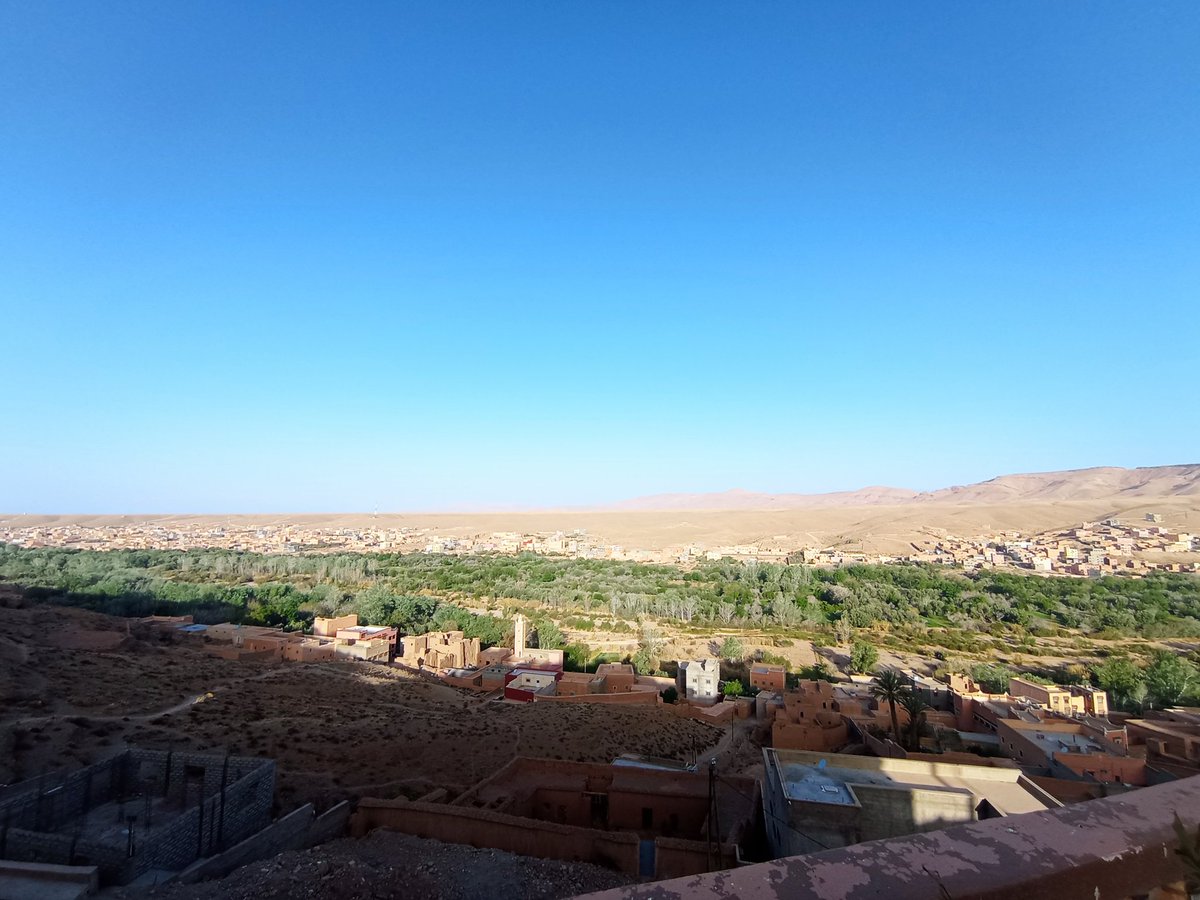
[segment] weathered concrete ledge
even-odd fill
[[[95,866],[72,866],[8,860],[0,860],[0,899],[9,900],[74,900],[96,892],[99,885],[99,869]]]
[[[1160,897],[1186,897],[1181,884],[1185,876],[1172,823],[1177,811],[1191,831],[1200,826],[1200,775],[1191,778],[1063,808],[950,827],[940,831],[866,843],[845,848],[728,870],[587,895],[588,900],[710,900],[736,897],[745,900],[857,900],[926,900],[932,898],[995,900],[1017,897],[1021,900],[1105,900],[1151,894]]]

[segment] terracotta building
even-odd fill
[[[1098,758],[1093,768],[1099,771],[1103,761],[1099,758],[1105,756],[1122,757],[1126,755],[1122,747],[1104,738],[1104,731],[1084,722],[1049,718],[1043,721],[1026,721],[1018,719],[999,720],[996,734],[1000,739],[1002,752],[1022,765],[1047,769],[1055,777],[1079,773],[1084,766],[1077,760],[1073,760],[1072,765],[1065,767],[1070,771],[1061,774],[1055,759],[1061,755],[1091,755]],[[1121,767],[1115,764],[1108,769],[1115,771]]]
[[[1200,708],[1176,708],[1159,711],[1147,711],[1142,719],[1128,719],[1125,723],[1130,751],[1144,755],[1147,762],[1155,767],[1180,777],[1185,777],[1200,772]]]
[[[674,770],[658,761],[623,760],[621,765],[518,758],[448,804],[362,799],[350,827],[356,835],[380,826],[441,839],[555,859],[579,860],[599,863],[643,878],[665,878],[736,866],[741,843],[749,836],[759,802],[757,781],[741,776],[709,777],[708,771],[696,772],[678,764]]]
[[[1013,676],[1009,681],[1008,691],[1011,696],[1028,699],[1053,712],[1064,716],[1085,715],[1085,698],[1057,685],[1048,685]]]
[[[635,690],[637,677],[633,665],[615,663],[599,665],[595,673],[563,672],[557,683],[556,695],[561,696],[605,695],[620,693],[629,693]]]
[[[1088,715],[1103,719],[1107,718],[1109,714],[1108,699],[1107,693],[1103,690],[1087,686],[1073,685],[1068,688],[1072,695],[1082,698],[1084,703],[1084,712]]]
[[[358,626],[358,618],[356,614],[349,614],[341,617],[318,617],[314,618],[313,632],[314,636],[334,638],[340,629]]]
[[[840,711],[834,685],[828,681],[802,681],[796,689],[782,694],[782,709],[776,709],[772,725],[772,747],[786,749],[826,751],[843,748],[849,741],[848,727]]]
[[[750,670],[750,687],[763,691],[780,692],[786,690],[786,670],[784,666],[758,662],[751,665]]]
[[[474,667],[479,663],[480,651],[480,642],[478,638],[465,638],[463,631],[448,631],[404,636],[399,642],[396,661],[415,668],[429,668],[437,670]]]

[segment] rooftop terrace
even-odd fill
[[[1006,815],[1022,814],[1057,806],[1058,802],[1016,769],[946,763],[773,749],[767,748],[764,752],[769,779],[776,769],[781,774],[787,799],[853,805],[853,785],[870,785],[900,789],[945,790],[968,792],[978,800],[987,799],[996,810]],[[850,785],[849,802],[827,787]]]

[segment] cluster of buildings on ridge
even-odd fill
[[[810,752],[833,752],[860,745],[877,756],[932,762],[1019,768],[1061,800],[1077,800],[1200,774],[1200,709],[1149,710],[1138,716],[1109,711],[1106,692],[1086,686],[1063,687],[1014,676],[1003,694],[988,694],[966,675],[950,675],[949,684],[912,673],[911,688],[927,705],[918,749],[907,749],[890,737],[890,708],[871,695],[869,683],[836,684],[822,681],[803,681],[793,690],[779,689],[783,674],[778,667],[756,664],[752,669],[751,683],[761,689],[755,699],[757,718],[770,726],[772,747]],[[901,732],[908,731],[909,715],[900,705],[896,711]]]
[[[583,530],[532,533],[500,532],[451,537],[427,528],[356,528],[295,524],[249,526],[142,522],[114,525],[61,524],[0,528],[0,541],[27,547],[73,547],[83,549],[221,549],[265,553],[395,552],[458,555],[488,554],[513,555],[525,553],[583,559],[604,559],[689,565],[706,560],[730,559],[745,562],[786,562],[833,566],[855,563],[927,562],[966,568],[1000,567],[1024,569],[1039,573],[1096,577],[1105,574],[1140,574],[1154,570],[1198,572],[1200,537],[1162,524],[1162,516],[1152,513],[1135,523],[1114,519],[1030,535],[1012,530],[971,537],[944,536],[911,544],[912,552],[898,555],[875,554],[839,547],[797,547],[784,534],[765,542],[709,547],[696,543],[651,550],[604,544]],[[1162,554],[1179,554],[1179,559],[1163,558]]]
[[[949,538],[913,547],[918,553],[904,560],[949,563],[967,568],[998,567],[1020,568],[1042,573],[1097,577],[1108,574],[1139,574],[1154,570],[1197,572],[1197,560],[1193,558],[1166,559],[1161,554],[1190,554],[1200,551],[1200,537],[1178,529],[1163,526],[1161,516],[1150,512],[1142,522],[1133,523],[1115,519],[1029,536],[1016,532],[1007,532],[992,538],[967,541]]]
[[[704,560],[733,559],[784,562],[793,551],[784,535],[771,542],[706,548],[700,544],[681,545],[657,550],[633,548],[601,541],[583,529],[568,531],[479,533],[471,535],[447,535],[430,528],[357,528],[294,523],[259,525],[176,523],[167,524],[151,521],[134,521],[123,524],[88,525],[67,523],[26,526],[0,526],[0,541],[23,547],[60,547],[97,550],[145,549],[164,550],[220,549],[268,554],[323,553],[422,553],[457,556],[531,554],[582,559],[605,559],[651,563],[689,564]]]
[[[279,628],[229,623],[210,625],[194,623],[192,616],[152,616],[141,619],[142,623],[202,641],[207,654],[221,659],[305,662],[321,662],[345,659],[388,664],[394,658],[398,641],[398,633],[395,627],[360,625],[354,614],[336,618],[315,618],[312,635],[285,631]]]
[[[312,635],[157,618],[144,621],[208,641],[203,645],[217,655],[275,660],[337,658],[399,664],[502,702],[662,703],[662,688],[674,685],[680,697],[672,710],[716,725],[738,719],[765,736],[761,776],[727,773],[699,755],[683,761],[623,756],[608,764],[519,758],[456,796],[441,787],[416,800],[360,798],[348,826],[352,835],[363,836],[376,827],[548,858],[596,862],[640,878],[671,878],[988,820],[1033,813],[1200,773],[1200,709],[1170,709],[1135,716],[1109,711],[1106,693],[1089,687],[1063,687],[1014,676],[1003,694],[989,694],[967,676],[951,675],[947,683],[911,673],[910,687],[927,705],[915,743],[892,740],[891,709],[871,693],[872,680],[790,682],[784,666],[751,662],[747,674],[753,697],[723,697],[720,659],[680,660],[675,679],[639,676],[630,665],[608,664],[591,673],[564,672],[562,651],[529,647],[527,619],[515,617],[513,647],[482,649],[459,631],[400,636],[386,626],[360,626],[354,616],[318,619]],[[28,830],[5,829],[0,837],[0,858],[95,865],[109,883],[196,866],[195,857],[219,853],[264,824],[272,771],[247,761],[165,754],[143,757],[129,750],[130,766],[103,779],[113,795],[98,796],[88,784],[92,770],[0,789],[0,809],[33,809],[39,817]],[[138,857],[122,856],[122,847],[78,839],[94,824],[111,820],[113,803],[147,816],[126,826],[144,850]],[[149,820],[185,834],[186,852]],[[69,808],[55,804],[65,790],[83,798]],[[220,817],[233,811],[241,817],[223,836]],[[908,732],[908,712],[897,707],[900,731]],[[236,787],[246,798],[233,803],[226,792]]]
[[[480,648],[480,641],[455,631],[400,636],[394,627],[359,625],[356,615],[316,619],[312,635],[255,626],[194,624],[189,617],[151,617],[142,621],[204,640],[205,651],[220,658],[312,662],[342,659],[400,665],[493,700],[659,706],[666,688],[675,687],[678,698],[671,711],[713,724],[754,718],[777,750],[833,752],[860,745],[879,756],[972,764],[1003,757],[1044,777],[1076,783],[1072,789],[1104,793],[1117,787],[1144,786],[1200,772],[1200,712],[1186,710],[1148,711],[1139,716],[1110,711],[1106,692],[1087,686],[1058,686],[1020,677],[1011,678],[1006,693],[988,694],[966,675],[951,674],[948,684],[912,672],[911,685],[927,704],[921,750],[906,749],[886,735],[891,731],[891,709],[872,695],[870,678],[848,682],[804,681],[789,689],[785,667],[756,661],[748,665],[749,697],[724,698],[720,659],[679,660],[674,679],[638,674],[631,664],[605,663],[592,672],[566,672],[563,650],[529,647],[527,618],[515,615],[513,647]],[[895,711],[902,731],[907,732],[910,715],[900,706]]]

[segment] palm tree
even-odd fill
[[[903,703],[905,695],[910,693],[902,675],[896,669],[886,669],[879,673],[871,690],[872,696],[879,700],[887,702],[890,709],[893,734],[897,742],[901,741],[896,708],[897,703]]]
[[[930,708],[918,694],[910,689],[906,689],[905,694],[900,703],[909,715],[909,725],[908,729],[909,749],[914,750],[920,750],[919,739],[920,729],[924,716],[924,712]]]

